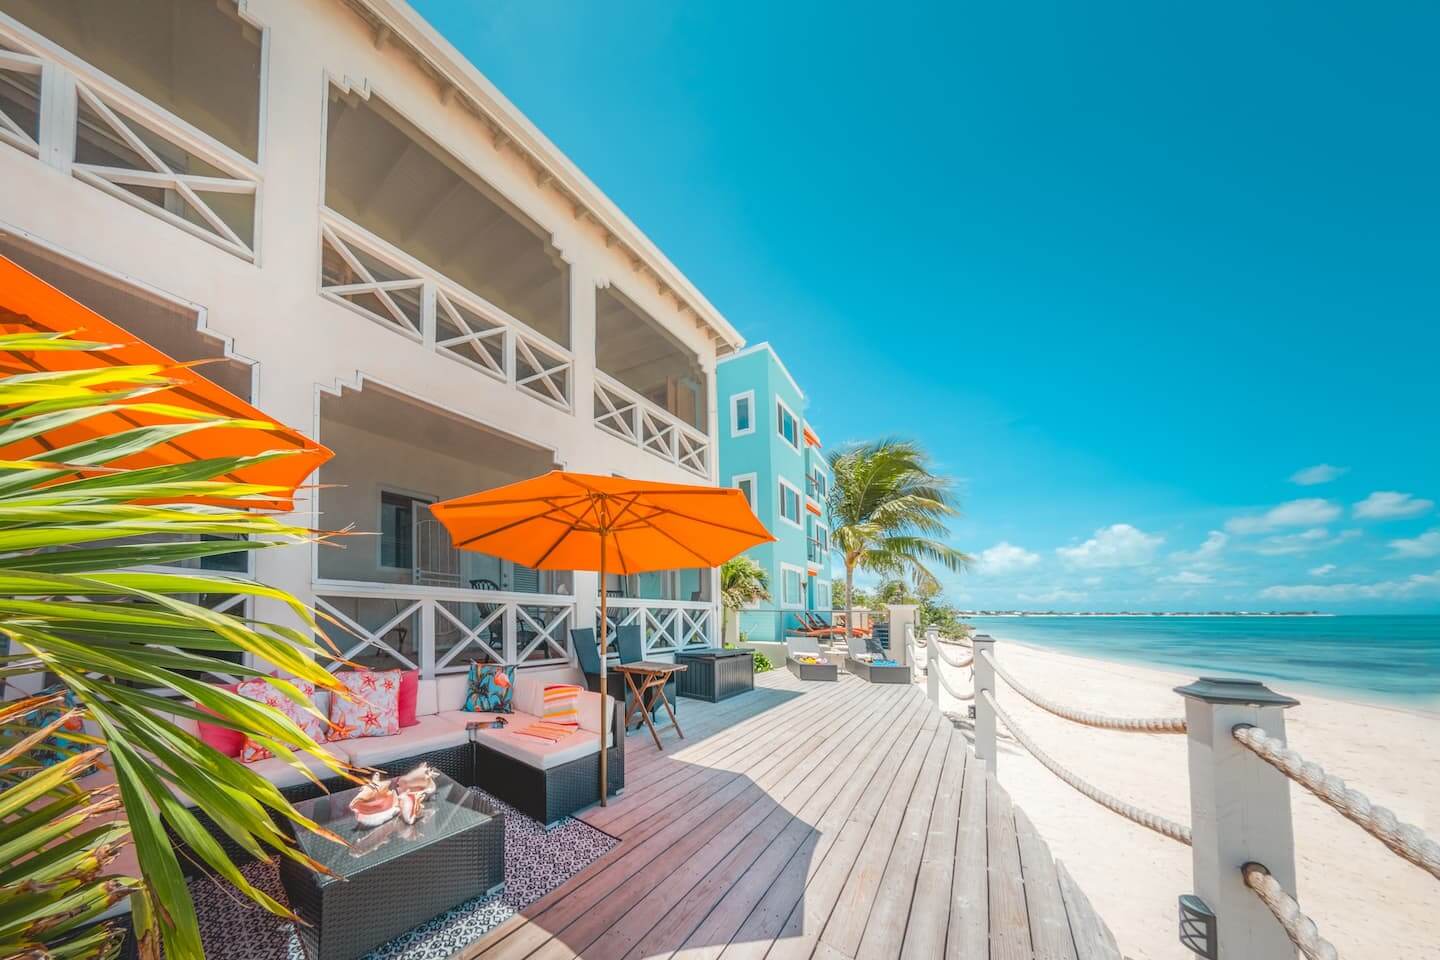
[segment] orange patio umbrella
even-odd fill
[[[156,365],[176,384],[141,397],[140,401],[182,407],[232,419],[274,423],[273,419],[243,400],[116,325],[0,255],[0,332],[68,333],[85,340],[118,345],[104,351],[51,351],[0,354],[0,374],[91,369],[105,366]],[[134,468],[176,464],[218,457],[246,457],[280,450],[292,453],[236,469],[228,480],[283,488],[264,504],[279,509],[291,509],[295,489],[333,455],[331,451],[295,430],[276,424],[272,430],[257,430],[224,425],[208,427],[111,463],[115,467]],[[0,447],[0,460],[44,459],[46,451],[139,427],[178,422],[176,418],[142,410],[120,409],[48,432],[43,436]]]
[[[740,489],[632,480],[615,477],[553,471],[539,477],[434,504],[432,514],[446,527],[456,547],[496,556],[533,569],[597,571],[600,575],[600,728],[605,731],[608,616],[605,577],[609,572],[624,575],[680,568],[718,566],[752,546],[775,540],[754,514]],[[607,799],[606,736],[601,734],[600,794],[602,806]]]

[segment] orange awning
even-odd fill
[[[818,517],[822,515],[822,509],[816,501],[807,497],[805,506],[806,506],[807,511]]]
[[[89,369],[107,366],[158,365],[175,385],[144,396],[142,401],[189,408],[237,420],[275,422],[258,409],[129,333],[4,257],[0,255],[0,329],[6,332],[37,331],[74,334],[79,339],[118,345],[116,349],[101,351],[52,351],[0,354],[0,369],[8,374]],[[332,456],[331,451],[297,431],[277,424],[272,431],[221,425],[198,430],[183,437],[111,463],[113,467],[136,468],[189,462],[208,458],[254,456],[280,449],[294,453],[240,468],[227,477],[234,481],[284,488],[268,505],[289,510],[295,489]],[[112,411],[44,434],[43,439],[25,440],[0,448],[0,459],[43,459],[46,451],[138,427],[180,422],[176,419],[147,411]]]
[[[806,425],[803,429],[802,434],[805,441],[808,445],[817,448],[821,446],[821,442],[818,436],[810,426]]]

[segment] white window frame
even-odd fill
[[[753,512],[758,512],[758,473],[753,472],[731,476],[730,486],[739,489],[742,482],[749,482],[751,493],[747,499]]]
[[[730,398],[730,422],[732,438],[749,435],[755,433],[756,419],[755,391],[751,390],[733,394]],[[743,429],[738,427],[738,407],[742,400],[748,402],[750,414],[748,427]]]
[[[777,411],[783,411],[788,414],[794,423],[795,431],[795,439],[793,443],[784,434],[780,423],[777,417],[777,434],[787,445],[792,447],[797,453],[803,449],[803,429],[801,420],[795,413],[781,398],[776,397]]]
[[[779,564],[780,574],[780,607],[787,609],[803,609],[806,604],[805,596],[806,574],[805,568],[788,563],[783,562]],[[785,601],[785,577],[788,572],[794,572],[799,579],[798,593],[800,598],[794,602]]]
[[[780,521],[803,531],[804,527],[803,523],[805,495],[803,491],[792,484],[783,477],[777,477],[779,487],[788,489],[795,494],[799,517],[794,521],[784,515],[785,500],[783,492],[780,493],[777,509],[777,515]]]
[[[415,518],[412,512],[412,523],[411,564],[409,568],[388,566],[384,562],[384,538],[381,532],[383,528],[384,498],[388,495],[407,498],[414,504],[432,505],[440,501],[434,495],[385,484],[380,484],[377,489],[375,509],[376,553],[375,559],[377,571],[409,570],[413,573],[415,565],[413,531]]]

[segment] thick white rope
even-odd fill
[[[935,652],[939,657],[952,667],[961,668],[973,665],[974,656],[973,653],[968,657],[962,659],[952,660],[944,651],[945,644],[935,643]]]
[[[1339,960],[1339,955],[1335,947],[1320,935],[1314,922],[1301,911],[1296,900],[1289,895],[1263,865],[1252,862],[1241,867],[1245,883],[1269,909],[1294,945],[1310,960]]]
[[[1134,718],[1112,717],[1073,709],[1046,698],[1023,685],[1001,666],[986,652],[979,653],[1001,678],[1020,695],[1041,709],[1067,720],[1090,727],[1116,731],[1164,734],[1183,734],[1187,732],[1187,724],[1185,718]]]
[[[1188,845],[1192,842],[1189,828],[1120,800],[1091,785],[1063,767],[1041,750],[1033,741],[998,704],[990,690],[983,690],[980,695],[1019,742],[1048,770],[1083,795],[1121,816],[1162,835]]]
[[[1374,804],[1360,791],[1348,787],[1343,779],[1329,774],[1317,763],[1309,762],[1282,741],[1249,724],[1240,724],[1231,733],[1240,744],[1299,784],[1386,845],[1389,849],[1440,879],[1440,845],[1416,826],[1403,822],[1388,808]]]
[[[946,672],[943,663],[934,663],[931,668],[937,671],[941,686],[954,698],[958,700],[965,701],[974,699],[975,693],[973,688],[969,691],[962,693],[955,690],[946,678]]]

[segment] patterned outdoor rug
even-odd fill
[[[618,842],[613,837],[569,817],[550,831],[506,804],[478,790],[505,815],[506,886],[501,895],[471,900],[413,929],[375,950],[366,960],[444,960],[559,885],[606,853]],[[200,924],[206,958],[218,960],[306,960],[292,924],[259,909],[226,886],[199,879],[190,885]],[[275,865],[253,863],[243,869],[250,882],[282,902],[287,902]]]

